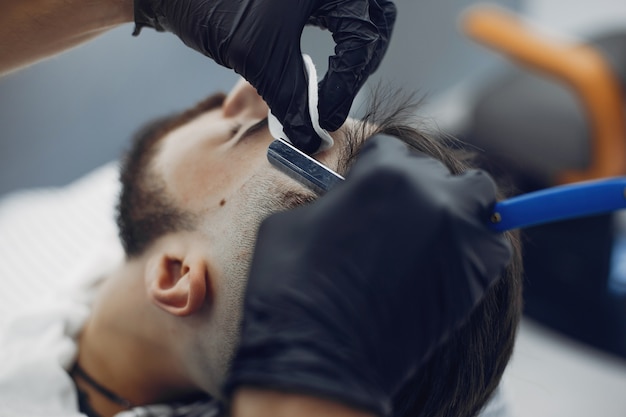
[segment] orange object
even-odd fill
[[[528,67],[569,85],[581,99],[588,115],[591,125],[592,141],[591,145],[592,155],[590,165],[583,171],[566,171],[558,174],[554,181],[561,184],[621,175],[626,174],[626,126],[624,118],[624,101],[621,85],[604,57],[593,47],[583,44],[575,44],[548,39],[535,33],[529,28],[515,15],[498,8],[483,6],[474,8],[465,13],[462,20],[463,29],[469,37],[504,54]]]

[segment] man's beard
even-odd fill
[[[117,207],[117,222],[119,235],[127,257],[134,257],[139,255],[155,240],[167,233],[190,228],[188,215],[171,202],[162,180],[151,169],[151,162],[157,150],[159,140],[162,135],[158,134],[159,127],[164,121],[160,121],[150,125],[139,133],[130,151],[122,162],[120,169],[120,179],[122,187]]]
[[[148,124],[136,133],[130,150],[122,161],[120,169],[120,180],[122,187],[117,207],[117,222],[119,235],[127,257],[134,257],[139,255],[158,238],[167,233],[183,230],[190,230],[195,226],[194,216],[174,204],[168,195],[163,179],[152,171],[151,162],[158,150],[161,139],[174,129],[189,122],[201,114],[221,106],[225,99],[225,95],[220,93],[212,95],[194,107],[178,114],[158,119]]]

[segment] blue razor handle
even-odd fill
[[[568,219],[604,213],[626,208],[626,177],[618,177],[554,187],[518,196],[496,203],[489,222],[490,228],[500,232]],[[345,179],[343,177],[299,150],[289,143],[281,139],[277,139],[269,146],[268,157],[270,163],[289,176],[321,195]]]
[[[626,208],[626,177],[596,180],[554,187],[518,196],[497,203],[490,220],[492,229],[498,231],[504,231],[574,218],[604,213]]]

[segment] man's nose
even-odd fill
[[[233,88],[228,95],[222,107],[224,117],[228,118],[242,116],[240,117],[261,118],[266,117],[269,109],[267,105],[258,94],[255,88],[242,78]]]

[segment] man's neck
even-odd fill
[[[154,316],[161,313],[155,307],[148,303],[143,295],[145,291],[142,286],[143,281],[137,274],[142,272],[141,264],[126,264],[104,281],[90,317],[80,336],[77,362],[84,371],[99,384],[108,390],[136,405],[141,405],[168,402],[184,398],[198,391],[182,373],[182,367],[176,360],[176,355],[169,346],[165,328],[161,328]],[[83,378],[73,375],[78,387],[88,395],[90,407],[103,417],[111,416],[126,408],[108,398]]]

